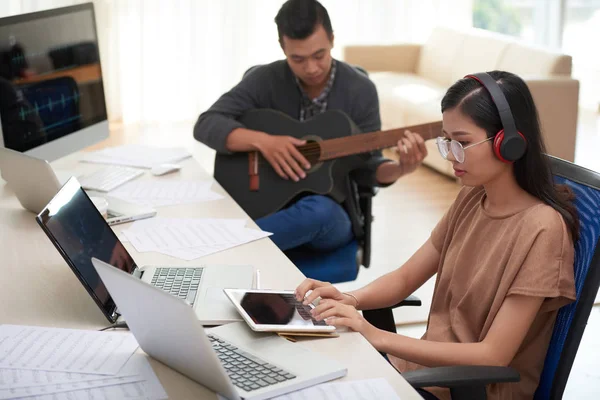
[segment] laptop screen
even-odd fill
[[[91,257],[96,258],[130,273],[136,268],[135,262],[79,184],[75,178],[71,178],[54,197],[36,218],[42,228],[106,316],[112,323],[116,318],[115,311],[116,307],[111,297],[92,264]]]

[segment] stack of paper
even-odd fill
[[[157,252],[185,260],[192,260],[269,236],[271,233],[245,227],[245,219],[213,219],[159,218],[136,221],[129,229],[122,231],[122,235],[135,247],[138,252]]]
[[[139,354],[133,355],[139,345],[131,333],[115,332],[103,332],[14,325],[0,325],[0,399],[68,400],[129,398],[133,397],[154,400],[166,399],[167,395],[145,357]]]
[[[111,196],[122,199],[129,202],[146,205],[153,207],[167,206],[199,202],[217,200],[224,197],[211,190],[212,181],[170,181],[148,180],[146,181],[131,181],[119,187],[110,193]]]
[[[182,148],[169,148],[153,147],[142,145],[133,144],[113,147],[89,153],[84,156],[81,161],[95,163],[119,165],[143,168],[151,168],[154,166],[165,163],[175,163],[191,156],[189,152]]]

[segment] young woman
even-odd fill
[[[309,303],[321,296],[320,304],[313,310],[315,318],[339,327],[348,327],[361,333],[378,350],[387,353],[392,364],[401,372],[427,367],[458,365],[514,366],[521,374],[520,383],[489,385],[488,399],[531,399],[537,387],[558,309],[575,299],[573,244],[578,234],[578,222],[575,209],[570,202],[570,191],[553,184],[533,99],[524,81],[514,74],[498,71],[459,79],[442,98],[443,137],[438,138],[438,149],[453,166],[464,187],[428,239],[402,267],[351,293],[341,293],[329,283],[306,280],[296,290],[297,298]],[[426,333],[420,340],[380,330],[368,323],[357,310],[387,307],[398,303],[424,284],[433,274],[437,274]],[[421,393],[426,398],[450,399],[448,389],[429,388]]]

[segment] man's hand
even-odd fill
[[[274,169],[278,175],[284,179],[292,179],[297,182],[301,178],[305,178],[306,174],[304,169],[310,169],[310,164],[302,154],[298,151],[297,146],[306,144],[306,141],[289,136],[278,136],[266,134],[256,144],[257,148]]]
[[[428,153],[423,138],[419,135],[405,130],[405,138],[401,138],[398,142],[394,150],[399,159],[399,165],[402,170],[403,175],[413,172],[422,162]]]

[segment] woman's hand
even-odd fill
[[[302,301],[304,298],[303,304],[307,304],[311,303],[319,297],[323,299],[329,299],[344,303],[344,304],[357,305],[355,300],[350,296],[342,293],[330,283],[311,279],[306,279],[299,285],[295,291],[297,301]],[[307,293],[311,290],[313,291],[307,296]]]
[[[347,327],[362,334],[372,345],[378,335],[379,330],[369,323],[355,307],[332,300],[327,299],[320,302],[318,306],[314,308],[311,312],[314,318],[319,321],[325,319],[326,324],[338,327]]]

